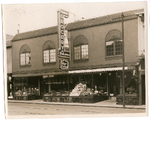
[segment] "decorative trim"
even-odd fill
[[[86,59],[74,59],[73,62],[76,63],[84,63],[89,61],[89,58],[84,58]]]
[[[109,61],[110,60],[115,60],[122,59],[122,55],[117,55],[119,56],[115,55],[116,56],[112,55],[114,56],[107,56],[106,55],[105,60]]]

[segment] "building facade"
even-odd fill
[[[12,65],[13,87],[14,94],[29,91],[26,93],[36,93],[37,98],[42,98],[44,94],[53,91],[71,91],[77,83],[82,83],[86,84],[87,88],[90,88],[96,91],[100,91],[105,93],[109,96],[116,96],[122,94],[122,57],[123,53],[122,34],[122,28],[121,13],[114,14],[70,23],[64,28],[68,33],[68,41],[70,54],[69,63],[69,69],[60,69],[60,63],[64,58],[59,57],[58,42],[59,41],[58,37],[57,26],[37,30],[18,34],[13,38],[12,43],[13,52],[12,57]],[[141,77],[144,82],[144,78],[140,72],[140,65],[139,56],[142,49],[144,49],[144,26],[143,28],[144,20],[144,9],[124,12],[124,46],[125,68],[125,90],[126,94],[134,94],[138,99],[135,104],[142,104],[145,102],[142,98],[142,86],[139,81]]]
[[[6,34],[6,46],[7,60],[7,96],[12,98],[12,47],[11,40],[12,40],[14,36]]]

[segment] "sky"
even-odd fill
[[[3,33],[13,35],[17,34],[17,32],[18,28],[20,33],[34,30],[53,26],[57,25],[57,12],[60,8],[64,10],[69,11],[69,18],[65,20],[65,23],[73,22],[74,21],[81,20],[82,18],[86,19],[91,18],[102,16],[115,13],[120,12],[137,9],[146,8],[146,2],[134,1],[136,2],[96,2],[76,3],[50,3],[22,4],[4,4],[2,5],[3,17],[3,28],[5,32]]]

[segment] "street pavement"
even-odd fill
[[[49,105],[45,103],[44,104],[42,103],[19,103],[9,102],[8,105],[8,114],[9,116],[22,115],[27,115],[25,116],[34,115],[85,115],[102,114],[128,114],[132,113],[133,114],[140,113],[144,113],[147,111],[144,109],[137,109],[125,108],[127,109],[122,108],[100,107],[95,107],[88,105],[90,106],[86,107],[82,105],[77,106],[73,105]]]
[[[40,104],[55,105],[59,105],[74,106],[83,106],[90,107],[88,106],[95,107],[103,107],[118,108],[123,108],[123,105],[118,105],[117,106],[116,101],[115,99],[111,99],[95,103],[75,103],[71,102],[73,103],[63,102],[46,102],[42,100],[44,99],[40,99],[36,100],[25,100],[27,101],[23,100],[7,100],[9,104],[10,103],[21,103],[36,104]],[[125,108],[136,109],[146,109],[146,105],[125,105]]]

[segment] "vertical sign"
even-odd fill
[[[59,46],[58,44],[59,50],[58,48],[59,52],[59,56],[61,57],[65,57],[69,58],[70,56],[69,49],[69,45],[66,45],[67,35],[68,34],[65,30],[64,18],[68,18],[69,16],[69,12],[62,10],[61,10],[57,12],[58,14],[58,36]]]

